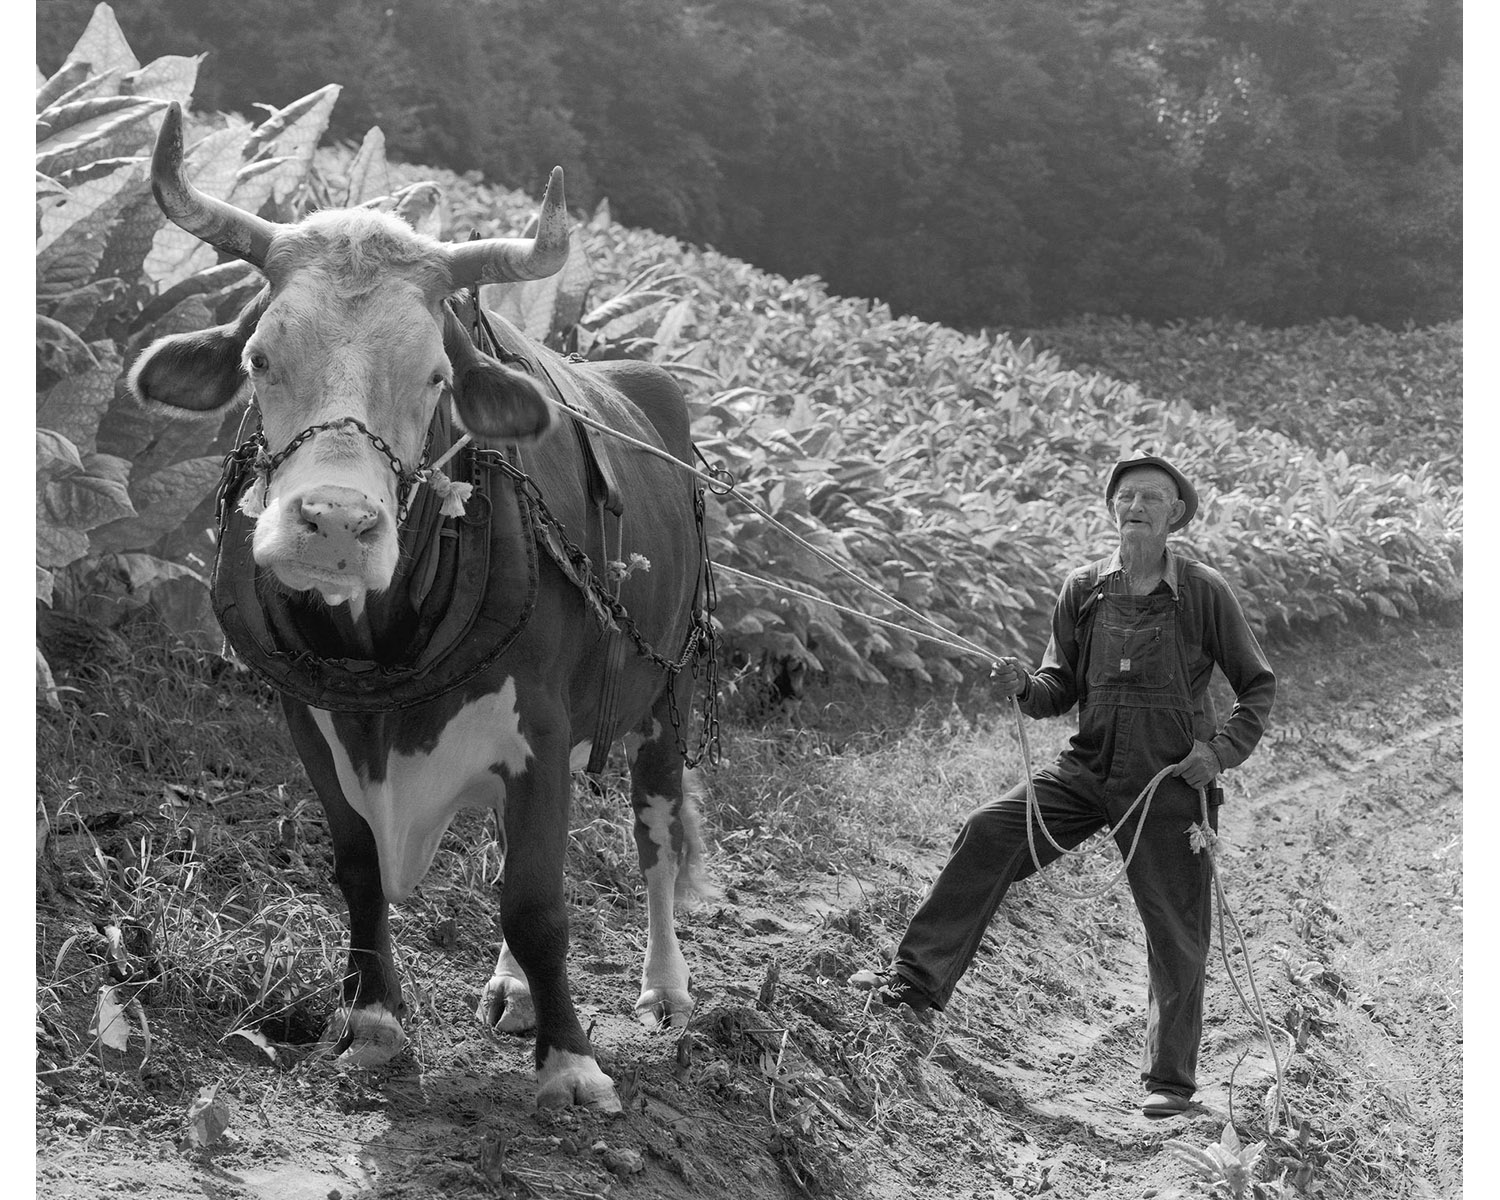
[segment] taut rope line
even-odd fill
[[[733,482],[697,469],[661,448],[612,428],[579,411],[568,408],[549,396],[547,402],[563,413],[589,427],[664,460],[706,484],[713,493],[721,496],[730,494],[809,552],[897,609],[941,631],[952,648],[965,650],[993,662],[998,656],[977,643],[944,627],[940,622],[887,593],[854,570],[779,521],[771,513],[739,491]],[[833,603],[808,594],[806,598],[829,604]],[[844,609],[868,620],[873,620],[851,609]],[[783,586],[760,580],[770,586],[790,590]],[[894,625],[908,634],[915,631]]]
[[[758,575],[716,562],[715,569],[792,596],[823,605],[866,622],[904,633],[916,638],[937,644],[958,652],[981,657],[992,662],[997,656],[966,639],[957,640],[959,636],[945,630],[945,636],[940,636],[913,629],[890,620],[872,616],[854,608]]]

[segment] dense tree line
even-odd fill
[[[965,327],[1038,325],[1089,311],[1148,319],[1227,315],[1275,326],[1340,315],[1391,324],[1456,317],[1461,293],[1461,0],[314,0],[116,0],[115,14],[140,57],[207,52],[197,92],[199,106],[254,113],[256,103],[283,104],[331,81],[344,85],[333,132],[353,140],[378,123],[393,155],[535,191],[554,162],[567,168],[571,202],[587,208],[606,195],[617,218],[716,248],[782,274],[821,274],[837,292],[883,297],[897,310]],[[38,67],[55,70],[86,24],[95,0],[39,0]]]

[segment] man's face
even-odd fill
[[[1112,511],[1122,540],[1147,544],[1158,541],[1164,545],[1169,525],[1182,515],[1185,506],[1179,498],[1175,482],[1167,472],[1155,467],[1144,466],[1130,469],[1121,476],[1112,501]]]

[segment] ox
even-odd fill
[[[557,397],[686,462],[692,450],[684,396],[665,371],[638,361],[565,361],[492,317],[504,359],[475,349],[461,292],[478,284],[542,278],[562,266],[570,241],[560,170],[552,172],[535,236],[445,244],[420,235],[395,216],[367,209],[320,211],[295,224],[274,223],[201,193],[183,178],[181,109],[172,105],[157,139],[152,170],[156,200],[170,219],[207,243],[254,264],[267,280],[258,297],[230,325],[156,341],[134,363],[129,379],[142,403],[221,413],[247,398],[260,432],[226,461],[213,603],[232,644],[277,686],[296,748],[324,808],[334,845],[336,879],[349,907],[350,953],[334,1035],[343,1058],[360,1065],[379,1065],[404,1046],[403,1005],[393,959],[387,904],[411,896],[459,809],[486,805],[499,813],[505,840],[500,952],[477,1016],[509,1032],[536,1029],[537,1105],[620,1108],[610,1078],[600,1070],[569,995],[564,875],[571,777],[599,739],[626,738],[636,837],[647,893],[648,935],[636,1014],[649,1027],[685,1025],[694,1003],[672,916],[699,858],[696,809],[685,791],[681,715],[690,708],[693,673],[682,671],[708,622],[696,599],[703,569],[691,476],[643,451],[590,446],[574,427],[547,439]],[[441,475],[430,467],[455,440],[454,419],[488,448],[463,450]],[[605,565],[639,554],[645,562],[610,590]],[[633,619],[634,645],[620,643],[612,599]]]

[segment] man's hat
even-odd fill
[[[1133,468],[1147,466],[1161,469],[1173,478],[1179,491],[1179,497],[1184,503],[1184,511],[1180,518],[1169,526],[1169,531],[1177,531],[1186,525],[1196,514],[1198,503],[1197,493],[1190,481],[1173,465],[1159,456],[1146,455],[1117,461],[1110,474],[1106,488],[1106,503],[1113,499],[1120,477],[1127,471]]]

